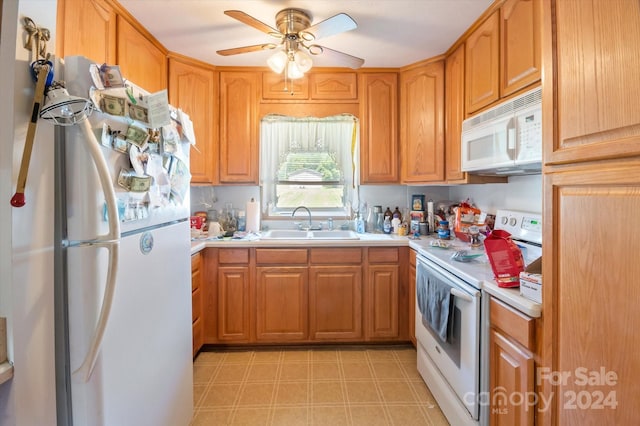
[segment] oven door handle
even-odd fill
[[[451,295],[452,295],[465,301],[469,302],[473,302],[473,297],[470,295],[462,291],[455,288],[451,288],[450,291]]]

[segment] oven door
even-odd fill
[[[472,418],[478,421],[479,415],[478,393],[479,393],[480,324],[481,292],[464,281],[422,256],[418,256],[417,261],[416,286],[416,323],[415,327],[416,339],[453,390]],[[425,319],[425,312],[428,308],[428,300],[425,300],[426,288],[434,281],[448,286],[453,297],[452,310],[449,321],[453,321],[449,328],[446,341],[444,343]]]

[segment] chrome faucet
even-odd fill
[[[292,213],[292,217],[294,217],[296,212],[300,209],[303,209],[307,211],[309,217],[309,221],[308,228],[305,230],[311,230],[312,228],[312,216],[310,211],[307,207],[303,206],[299,206],[295,208]]]

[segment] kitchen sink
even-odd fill
[[[262,234],[261,239],[270,240],[278,239],[279,240],[313,239],[332,240],[356,240],[360,238],[358,236],[354,231],[344,230],[306,231],[302,230],[270,230]]]
[[[355,232],[348,230],[327,230],[323,231],[311,231],[312,237],[310,238],[317,239],[351,239],[349,240],[359,239],[359,236]]]
[[[261,239],[308,239],[310,232],[303,230],[270,230],[262,234]]]

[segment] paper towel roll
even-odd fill
[[[260,203],[251,198],[250,202],[247,202],[246,209],[246,232],[256,232],[260,231]]]

